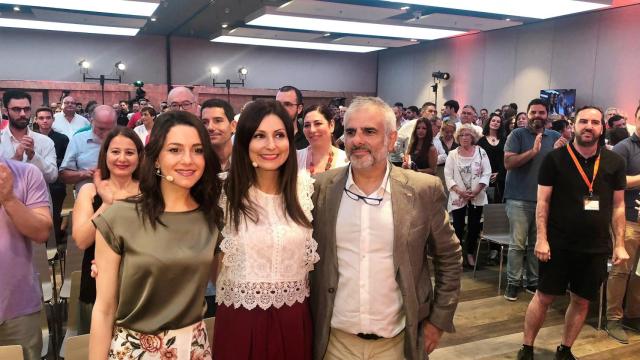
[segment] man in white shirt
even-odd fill
[[[51,128],[55,131],[64,134],[70,139],[71,139],[75,132],[90,125],[89,121],[84,117],[76,113],[76,101],[72,96],[68,96],[63,99],[62,105],[63,107],[63,112],[54,114],[54,122]]]
[[[54,142],[48,137],[30,130],[28,126],[31,114],[31,96],[26,92],[15,90],[9,90],[4,93],[2,101],[7,110],[9,121],[9,125],[2,132],[0,136],[0,152],[5,158],[23,162],[28,162],[34,165],[41,171],[46,182],[51,183],[55,182],[58,176],[57,161]]]
[[[393,150],[397,134],[395,127],[396,120],[391,108],[379,98],[357,97],[345,113],[345,147],[351,166],[330,170],[317,176],[313,198],[314,239],[318,242],[319,261],[311,274],[311,308],[314,325],[314,359],[340,360],[359,359],[422,359],[436,348],[443,331],[454,332],[453,317],[457,306],[462,268],[461,247],[449,223],[442,184],[436,177],[392,166],[386,157]],[[435,288],[431,282],[431,273],[427,259],[433,257]]]

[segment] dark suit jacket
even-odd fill
[[[393,256],[396,272],[395,277],[401,291],[406,322],[404,351],[406,359],[414,360],[425,359],[422,322],[426,319],[439,328],[448,332],[454,332],[453,318],[458,302],[462,264],[461,247],[450,225],[446,207],[446,200],[440,180],[432,176],[392,166],[390,174],[391,196],[394,226],[394,237]],[[323,358],[328,344],[331,320],[339,275],[336,251],[336,228],[337,215],[348,174],[348,167],[342,167],[318,175],[315,182],[313,218],[314,228],[313,236],[318,243],[319,261],[310,275],[311,285],[311,308],[314,324],[314,359],[319,360]],[[431,274],[426,256],[432,257],[435,270],[435,287],[431,281]]]

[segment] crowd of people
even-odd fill
[[[581,108],[569,118],[550,117],[545,101],[533,98],[522,113],[514,103],[491,112],[449,99],[438,114],[435,103],[427,102],[420,108],[397,103],[391,106],[376,97],[357,97],[347,106],[305,105],[300,89],[283,85],[273,99],[248,102],[238,115],[225,100],[212,99],[199,103],[189,88],[175,87],[157,109],[146,99],[109,105],[78,104],[73,96],[32,111],[30,94],[17,90],[4,91],[2,102],[8,119],[0,127],[0,234],[0,344],[22,344],[27,359],[39,359],[41,344],[39,316],[41,296],[31,262],[32,244],[46,242],[52,230],[57,242],[63,242],[65,230],[83,252],[77,333],[90,335],[91,359],[145,358],[236,359],[423,359],[437,347],[443,332],[453,332],[462,270],[498,261],[494,248],[483,258],[476,258],[485,204],[505,203],[510,229],[505,300],[516,301],[521,290],[534,294],[526,313],[523,344],[517,359],[533,359],[533,343],[553,298],[570,291],[570,302],[556,359],[575,359],[570,350],[603,281],[607,278],[607,331],[615,341],[629,342],[625,328],[640,331],[640,280],[636,274],[640,233],[635,205],[640,184],[640,142],[637,131],[617,109]],[[61,213],[68,185],[73,187],[72,228],[65,228]],[[203,318],[216,316],[214,344],[209,342]],[[614,266],[607,276],[608,258]],[[634,116],[640,122],[640,106]]]

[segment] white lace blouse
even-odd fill
[[[310,295],[308,274],[319,259],[316,242],[312,237],[312,229],[298,225],[287,216],[282,201],[282,196],[266,194],[255,188],[250,188],[250,197],[258,206],[259,219],[256,224],[250,220],[241,221],[238,231],[232,231],[229,225],[222,230],[223,239],[220,246],[224,254],[221,270],[216,283],[217,292],[216,297],[217,303],[236,308],[243,307],[250,310],[258,306],[263,310],[270,307],[281,308],[284,304],[291,305],[297,302],[302,302]],[[298,199],[305,214],[311,222],[313,205],[311,198],[313,191],[313,179],[303,171],[298,173]]]

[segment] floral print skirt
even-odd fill
[[[146,360],[156,359],[161,360],[211,360],[212,358],[210,345],[206,327],[204,320],[197,323],[177,330],[166,330],[154,335],[146,334],[116,326],[113,335],[108,359],[112,359],[123,360],[127,359]]]

